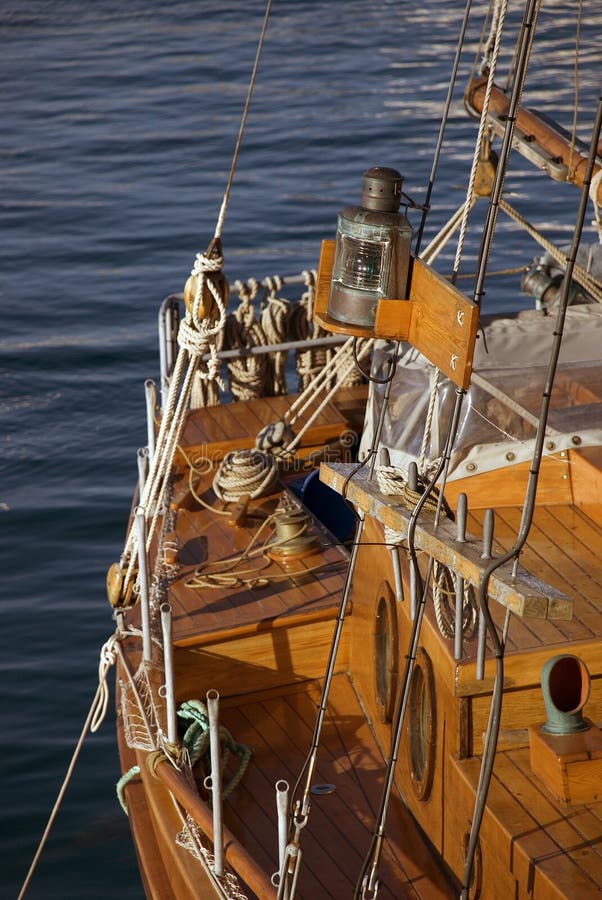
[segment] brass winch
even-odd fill
[[[314,552],[318,545],[315,536],[307,534],[309,518],[301,509],[290,509],[284,511],[276,517],[274,526],[275,532],[275,538],[267,551],[268,557],[277,562],[283,562],[298,559],[309,555]]]

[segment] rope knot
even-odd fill
[[[197,253],[193,267],[190,273],[193,276],[198,276],[203,275],[208,272],[218,272],[223,268],[224,260],[223,256],[219,253],[216,255],[207,255],[199,252]]]

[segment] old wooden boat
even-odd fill
[[[117,663],[117,716],[122,775],[120,785],[148,898],[261,897],[590,898],[602,890],[602,609],[602,319],[599,241],[579,250],[587,215],[600,225],[600,109],[594,112],[587,146],[521,103],[540,4],[528,1],[511,39],[515,48],[507,81],[497,68],[506,5],[496,2],[482,65],[466,90],[465,107],[475,118],[476,151],[468,163],[466,200],[437,236],[422,247],[440,149],[423,205],[411,204],[396,170],[378,167],[364,174],[362,204],[342,210],[336,234],[325,236],[317,274],[233,285],[229,305],[219,226],[206,254],[200,254],[184,293],[167,298],[161,309],[161,383],[148,386],[148,446],[139,452],[140,478],[122,558],[110,569],[106,583],[118,626],[111,647]],[[522,279],[535,308],[513,316],[489,317],[482,301],[498,216],[506,214],[531,237],[542,239],[503,194],[506,168],[525,156],[555,179],[575,183],[574,236],[568,248],[549,245]],[[473,279],[460,282],[463,235],[476,226],[481,235]],[[451,274],[434,262],[458,228],[460,236]],[[289,394],[293,357],[298,363],[300,390]],[[298,304],[281,299],[299,284]]]

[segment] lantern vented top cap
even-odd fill
[[[384,212],[396,212],[399,208],[401,200],[403,177],[397,170],[386,167],[373,167],[363,173],[361,206],[365,209]]]

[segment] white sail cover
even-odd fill
[[[472,382],[464,402],[448,478],[455,479],[531,459],[543,392],[546,384],[557,314],[532,310],[510,317],[493,319],[480,329],[475,350]],[[583,304],[567,309],[562,347],[553,389],[544,452],[551,454],[576,446],[602,445],[602,304]],[[381,445],[389,450],[392,464],[406,471],[409,462],[420,458],[429,401],[436,375],[434,367],[409,344],[401,347],[388,409],[385,414]],[[454,403],[456,387],[442,376],[437,389],[424,469],[428,471],[441,455]],[[362,459],[371,446],[384,390],[383,385],[372,383],[360,453]],[[384,344],[376,350],[372,373],[382,379],[386,372]]]

